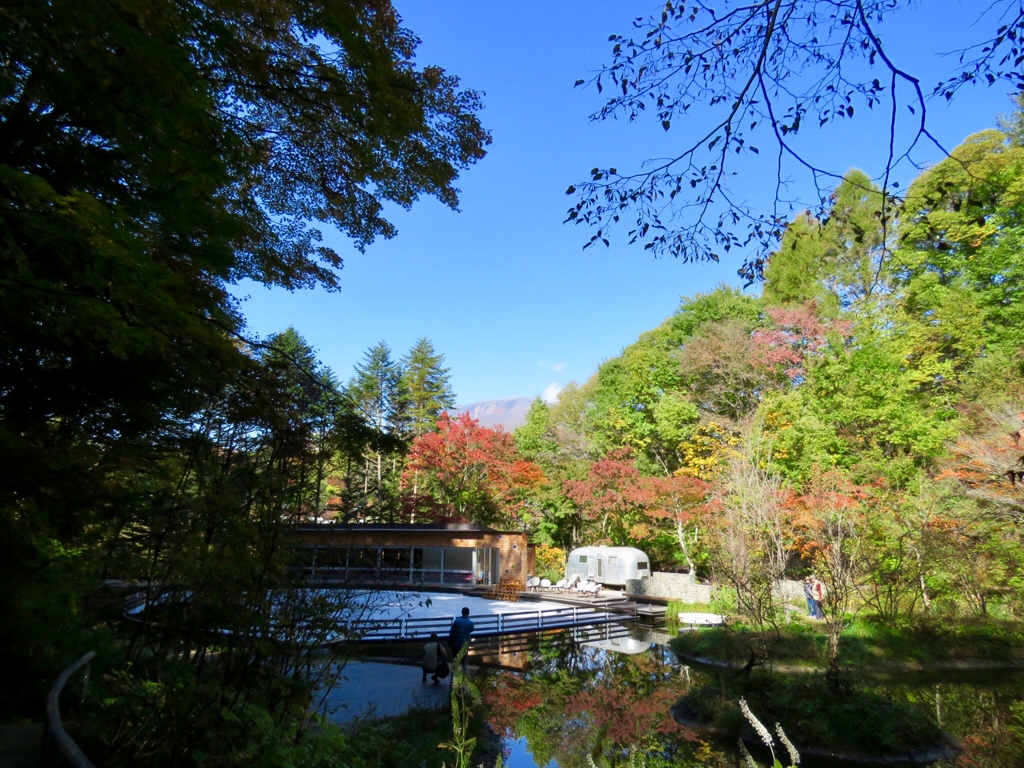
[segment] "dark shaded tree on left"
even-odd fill
[[[315,285],[336,288],[341,255],[321,243],[320,226],[337,227],[360,249],[397,231],[382,215],[385,200],[407,208],[423,194],[457,207],[456,174],[482,156],[489,137],[477,121],[478,97],[440,69],[415,67],[415,40],[386,0],[328,3],[282,0],[223,2],[61,0],[51,3],[0,3],[0,345],[0,521],[5,531],[0,578],[7,585],[0,609],[6,617],[22,604],[19,585],[66,579],[56,564],[84,560],[73,554],[99,536],[149,481],[162,485],[161,462],[207,436],[196,416],[241,383],[260,381],[259,363],[239,338],[245,325],[227,287],[243,279],[294,289]],[[18,622],[4,622],[0,651],[27,669],[66,661],[57,638],[28,643]],[[63,642],[74,645],[74,633],[63,632]]]

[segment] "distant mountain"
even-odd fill
[[[473,418],[478,420],[482,426],[492,428],[498,425],[503,426],[506,432],[510,432],[524,423],[532,402],[530,398],[519,398],[484,401],[463,405],[456,406],[454,413],[467,413]]]

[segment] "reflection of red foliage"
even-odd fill
[[[958,768],[985,768],[989,765],[987,743],[977,738],[976,736],[968,735],[960,739],[960,746],[961,750],[956,756],[953,764]]]
[[[659,687],[640,696],[635,688],[622,686],[618,688],[605,688],[583,692],[569,698],[569,706],[573,710],[586,712],[595,729],[604,734],[606,739],[616,745],[625,747],[641,743],[654,733],[683,735],[682,727],[671,717],[670,708],[678,699],[680,693]]]
[[[593,727],[610,743],[622,747],[644,743],[653,734],[685,735],[682,727],[672,718],[670,709],[686,690],[686,684],[659,664],[653,654],[616,660],[617,669],[614,674],[600,676],[585,690],[570,697],[567,703],[567,712],[585,712]]]
[[[489,725],[499,731],[508,731],[531,740],[531,748],[540,747],[545,759],[555,759],[563,765],[572,764],[561,758],[586,754],[598,755],[635,746],[659,743],[666,745],[698,739],[698,734],[674,721],[670,708],[689,690],[690,683],[658,653],[626,656],[582,651],[590,662],[600,662],[595,666],[586,663],[576,668],[571,677],[564,675],[564,668],[553,674],[542,674],[525,680],[513,673],[500,673],[490,678],[483,690],[483,701],[489,711]]]
[[[528,685],[520,676],[510,673],[499,673],[494,680],[494,684],[483,693],[483,699],[489,711],[489,724],[499,730],[514,729],[522,713],[543,703],[541,689]]]

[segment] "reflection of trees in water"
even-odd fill
[[[937,763],[935,767],[955,766],[959,768],[1020,768],[1024,763],[1024,700],[1022,696],[1024,676],[1016,673],[1006,684],[995,687],[968,684],[942,683],[931,685],[905,686],[893,685],[877,688],[879,693],[894,700],[902,701],[928,711],[941,727],[959,742],[962,752],[953,759]]]
[[[670,652],[657,649],[638,655],[615,654],[584,646],[565,645],[542,638],[532,663],[523,675],[503,672],[492,674],[481,686],[491,724],[526,739],[538,765],[546,765],[553,758],[561,768],[589,768],[588,755],[602,762],[627,762],[631,748],[652,749],[667,756],[682,751],[690,755],[685,729],[674,721],[669,710],[689,686]]]
[[[732,759],[693,740],[697,735],[674,721],[669,710],[690,688],[689,678],[669,651],[658,648],[636,656],[609,653],[595,648],[573,645],[553,636],[541,638],[524,673],[494,672],[481,680],[483,699],[491,725],[525,739],[537,765],[543,766],[554,760],[560,768],[590,768],[590,756],[598,766],[642,766],[646,768],[733,765]],[[956,757],[934,764],[935,768],[1022,768],[1024,761],[1024,675],[1002,673],[989,679],[975,675],[947,676],[937,684],[922,684],[916,680],[867,686],[870,690],[895,702],[905,703],[926,712],[961,743],[962,750]],[[694,674],[693,686],[705,684],[704,675]]]

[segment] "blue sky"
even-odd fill
[[[661,8],[658,3],[602,0],[497,3],[462,0],[394,0],[405,25],[422,39],[416,62],[439,65],[485,95],[482,120],[494,137],[488,156],[461,176],[461,212],[454,212],[431,200],[423,200],[410,211],[393,211],[399,235],[359,253],[334,232],[324,236],[345,258],[340,292],[271,290],[252,284],[238,286],[250,331],[263,337],[293,325],[344,382],[370,347],[384,340],[398,359],[425,336],[444,357],[460,404],[507,397],[552,396],[569,381],[585,381],[601,363],[673,313],[682,297],[712,290],[718,283],[741,284],[736,272],[745,254],[738,253],[719,264],[690,264],[652,257],[639,246],[626,246],[624,229],[608,247],[582,248],[592,232],[562,222],[572,200],[563,193],[570,184],[584,180],[593,166],[635,167],[646,157],[668,154],[685,139],[687,127],[679,122],[666,134],[656,124],[592,123],[588,117],[603,101],[594,89],[572,88],[610,58],[609,34],[628,33],[633,18]],[[933,54],[956,49],[997,23],[974,26],[972,4],[933,0],[899,17],[884,32],[901,64],[930,84],[953,61]],[[851,123],[820,131],[808,129],[801,139],[805,152],[841,172],[858,166],[874,176],[885,154],[886,116],[862,112]],[[994,126],[996,115],[1011,111],[1006,87],[968,89],[949,107],[936,102],[931,109],[932,128],[949,149],[973,132]],[[747,201],[768,204],[774,183],[769,168],[750,167],[735,186]],[[940,160],[938,149],[924,147],[913,156],[919,164]],[[809,191],[797,180],[791,191],[795,196]],[[914,172],[907,166],[901,181],[908,183]]]

